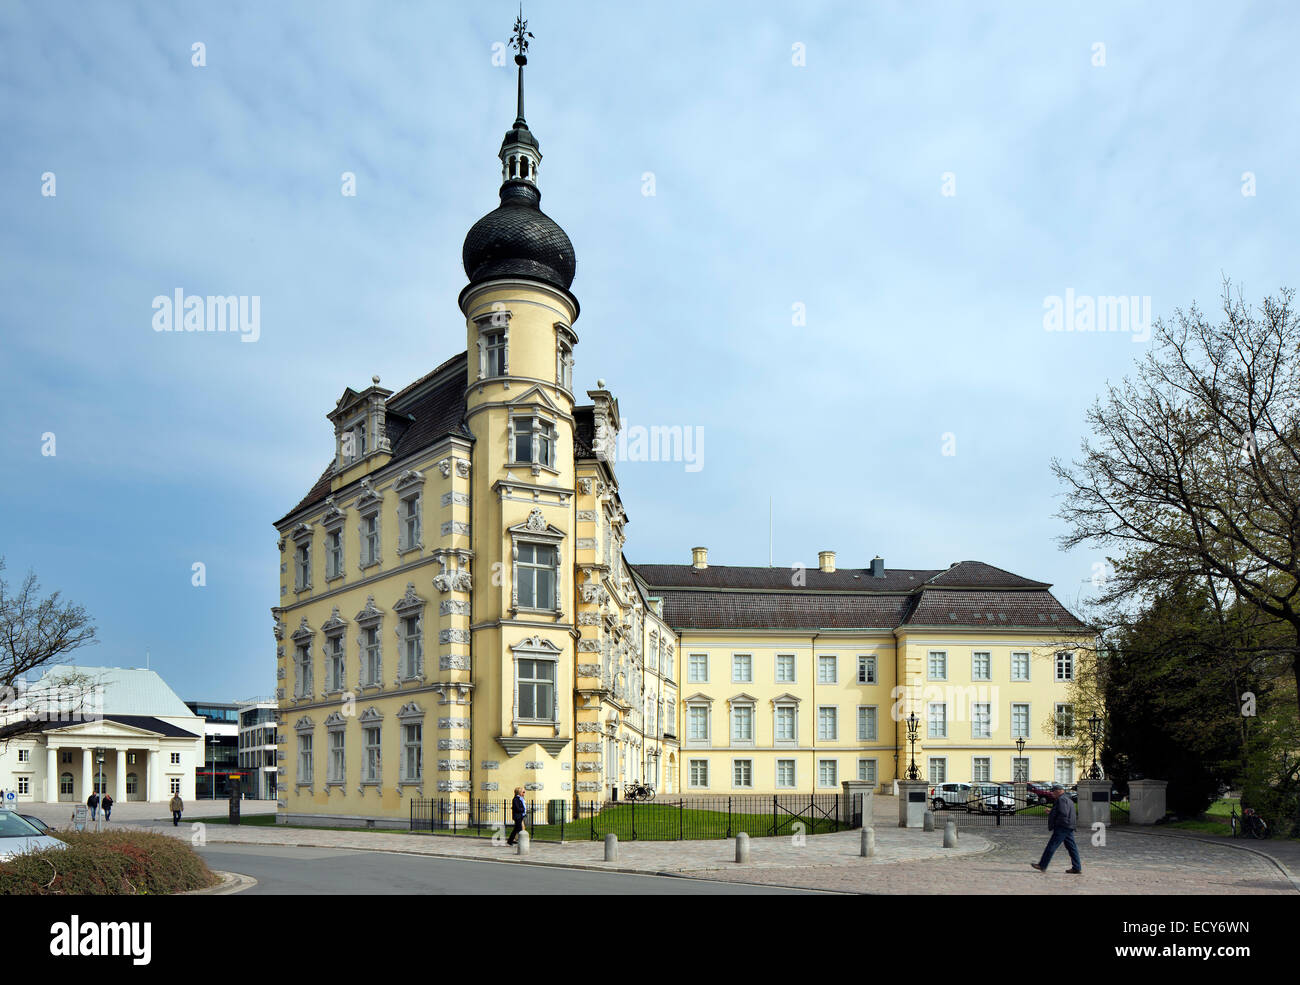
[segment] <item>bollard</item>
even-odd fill
[[[875,853],[875,836],[874,827],[869,826],[862,828],[860,856],[866,858],[874,857]]]
[[[609,862],[616,861],[618,856],[618,840],[616,834],[610,833],[605,836],[605,846],[604,861]]]
[[[957,827],[955,821],[951,820],[945,822],[943,838],[943,848],[953,848],[957,847]]]
[[[530,837],[527,830],[521,830],[517,838],[516,844],[517,850],[517,855],[521,856],[529,854],[530,844]]]
[[[933,811],[927,810],[924,815],[923,820],[923,830],[927,832],[931,832],[935,830],[935,816]]]
[[[742,832],[736,836],[736,847],[735,860],[737,864],[748,864],[750,860],[750,855],[749,834]]]

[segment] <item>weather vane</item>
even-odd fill
[[[520,6],[519,15],[515,22],[513,35],[509,43],[518,53],[516,60],[521,64],[525,61],[530,39],[534,37],[532,33],[527,31],[527,21],[522,18],[522,7]]]

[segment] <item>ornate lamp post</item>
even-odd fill
[[[920,780],[920,774],[915,758],[915,743],[920,722],[913,709],[906,720],[909,741],[911,749],[911,760],[906,773],[907,780]]]
[[[1016,746],[1019,760],[1023,763],[1023,755],[1026,743],[1026,739],[1022,736],[1016,739]],[[1025,782],[1029,781],[1027,764],[1025,764],[1025,771],[1026,775],[1022,778],[1017,778]],[[1014,777],[1012,779],[1018,779]]]
[[[1090,733],[1092,744],[1092,762],[1088,772],[1089,779],[1102,779],[1102,771],[1096,759],[1096,749],[1101,734],[1100,725],[1102,720],[1095,710],[1088,720],[1090,728]]]

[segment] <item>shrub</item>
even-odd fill
[[[24,855],[0,863],[0,895],[136,895],[169,894],[208,887],[219,881],[188,842],[170,836],[144,831],[111,830],[99,832],[60,832],[58,836],[68,844],[67,850],[49,849]]]

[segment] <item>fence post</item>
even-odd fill
[[[778,806],[777,795],[774,794],[772,800],[772,823],[770,831],[770,836],[775,836],[777,833],[777,818]]]
[[[684,799],[679,800],[679,840],[684,840]]]
[[[562,844],[564,840],[565,824],[565,816],[567,812],[567,801],[561,801],[560,816],[560,841]]]
[[[636,827],[636,802],[634,801],[630,801],[631,809],[631,840],[637,840]]]
[[[727,828],[726,837],[728,838],[732,838],[732,797],[728,796],[728,803]]]

